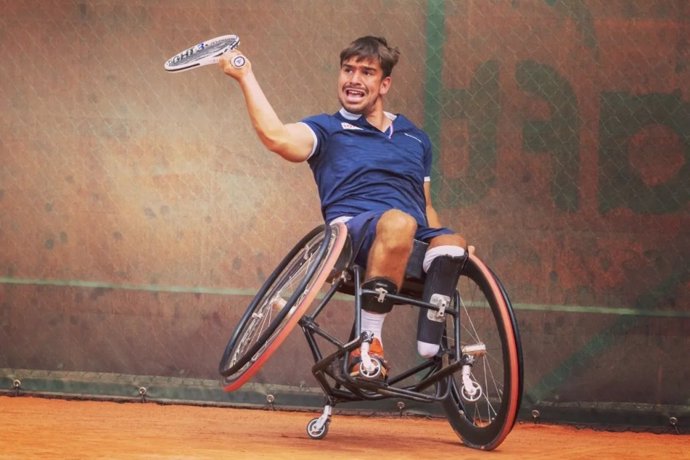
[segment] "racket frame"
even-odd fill
[[[221,56],[239,46],[240,40],[237,35],[224,35],[212,39],[203,41],[174,55],[164,63],[165,70],[169,72],[181,72],[207,65],[215,64],[219,61]]]

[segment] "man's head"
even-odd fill
[[[340,53],[340,70],[338,82],[340,102],[345,109],[353,113],[368,115],[383,110],[382,97],[388,92],[391,82],[391,73],[399,58],[399,50],[389,47],[385,39],[371,36],[367,36],[356,39]]]
[[[400,53],[398,49],[389,47],[385,38],[381,37],[365,36],[357,39],[340,52],[340,61],[341,67],[344,62],[353,58],[356,61],[368,60],[372,59],[378,61],[380,67],[383,73],[384,78],[390,76],[394,67],[398,62]]]

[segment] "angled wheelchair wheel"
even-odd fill
[[[443,401],[443,406],[450,424],[466,446],[486,450],[493,450],[502,442],[512,429],[517,417],[521,401],[523,382],[522,355],[518,329],[510,301],[500,281],[490,269],[475,256],[470,256],[460,278],[458,289],[460,296],[460,328],[459,335],[462,354],[469,356],[472,361],[469,374],[463,377],[462,372],[458,371],[449,376],[445,384],[450,385],[448,397]],[[453,350],[458,334],[450,323],[444,341],[448,347]]]
[[[238,389],[255,374],[283,342],[300,319],[307,311],[338,260],[347,239],[347,228],[342,223],[329,226],[323,225],[316,228],[304,237],[285,257],[261,287],[237,325],[224,351],[219,366],[219,371],[223,379],[224,390],[231,391]]]

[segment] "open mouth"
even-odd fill
[[[348,101],[355,102],[362,100],[365,96],[365,92],[363,90],[352,88],[345,88],[344,93]]]

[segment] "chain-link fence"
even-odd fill
[[[197,41],[229,33],[238,34],[268,97],[284,122],[337,109],[336,84],[339,51],[358,35],[383,35],[403,52],[386,103],[389,111],[403,113],[427,131],[435,145],[433,196],[443,222],[464,234],[505,282],[517,311],[526,361],[524,412],[550,420],[586,420],[604,424],[690,425],[690,377],[687,362],[690,340],[690,3],[684,0],[523,0],[233,1],[0,0],[0,49],[7,60],[0,70],[0,379],[5,390],[87,395],[263,404],[267,392],[283,403],[315,404],[308,351],[302,338],[294,335],[243,392],[225,396],[217,383],[216,363],[232,329],[255,289],[294,243],[322,220],[310,168],[281,161],[258,143],[236,84],[215,67],[167,75],[162,62]],[[414,317],[393,313],[386,324],[386,341],[404,343],[387,357],[402,364],[413,358]]]

